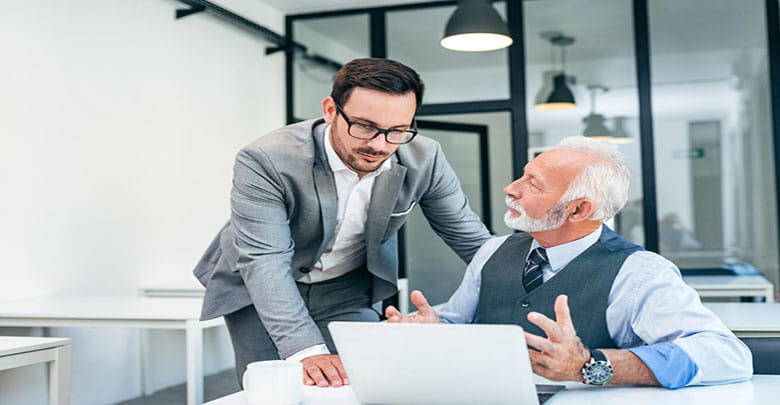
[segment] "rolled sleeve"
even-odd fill
[[[749,350],[713,313],[702,304],[696,292],[682,280],[678,269],[673,263],[654,253],[642,251],[633,254],[626,260],[613,284],[607,314],[607,322],[611,337],[618,347],[627,348],[639,356],[663,386],[673,388],[689,385],[711,385],[737,382],[749,379],[752,374],[752,358]]]
[[[668,388],[674,389],[686,386],[693,381],[698,372],[698,367],[688,354],[678,346],[672,343],[665,342],[651,345],[635,347],[628,350],[638,356],[654,375],[661,385]]]

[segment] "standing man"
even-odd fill
[[[504,189],[509,210],[505,216],[506,226],[526,232],[491,239],[480,250],[469,265],[460,286],[437,315],[419,291],[412,292],[412,302],[420,309],[415,315],[404,315],[391,306],[385,311],[389,322],[519,324],[525,330],[533,372],[554,381],[578,381],[590,384],[646,384],[675,388],[696,384],[720,384],[748,380],[752,373],[752,358],[749,350],[714,314],[702,305],[696,292],[684,283],[676,266],[662,257],[625,240],[603,224],[625,206],[629,185],[629,176],[621,155],[614,146],[582,137],[565,138],[559,147],[543,153],[526,165],[524,175]]]
[[[416,204],[420,206],[434,231],[467,263],[491,234],[471,209],[452,168],[436,142],[416,134],[415,115],[421,106],[424,86],[417,73],[401,63],[379,58],[355,59],[338,70],[330,96],[322,101],[323,117],[277,129],[242,149],[235,159],[230,219],[208,248],[193,272],[206,289],[201,319],[224,316],[233,343],[239,380],[249,362],[283,358],[303,362],[305,384],[323,386],[349,384],[326,327],[331,320],[379,321],[379,303],[397,292],[397,233]]]

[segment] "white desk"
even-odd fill
[[[196,405],[203,402],[203,330],[223,324],[223,318],[200,322],[199,318],[202,300],[190,298],[177,298],[93,297],[91,298],[47,298],[6,301],[0,301],[0,326],[13,327],[107,327],[184,330],[186,334],[187,372],[187,404]],[[147,359],[142,359],[143,364],[148,364]],[[142,375],[142,382],[146,379]]]
[[[700,297],[757,297],[764,298],[765,302],[769,303],[774,301],[774,288],[771,282],[762,276],[742,276],[720,275],[713,276],[709,275],[702,275],[698,276],[683,276],[683,279],[686,283],[697,291]]]
[[[191,281],[184,281],[167,283],[153,284],[148,284],[139,288],[139,295],[145,297],[169,297],[174,298],[178,297],[193,298],[203,298],[206,289],[193,277]],[[399,298],[399,310],[404,313],[408,313],[410,308],[409,296],[408,279],[402,278],[398,280]]]
[[[721,303],[708,302],[703,304],[722,320],[725,325],[739,337],[780,337],[780,303],[739,303],[735,302]]]
[[[48,363],[49,387],[50,405],[69,405],[71,394],[71,340],[67,338],[17,337],[0,336],[0,370],[4,370],[41,363]]]
[[[203,298],[206,289],[192,276],[192,280],[188,281],[173,282],[169,283],[149,284],[142,286],[139,290],[139,295],[146,297],[184,298]]]
[[[578,404],[621,405],[629,404],[636,405],[749,405],[763,405],[777,403],[780,392],[780,375],[757,375],[747,382],[718,386],[709,386],[687,387],[676,390],[654,387],[592,387],[577,383],[567,383],[567,389],[553,396],[545,405],[571,405]],[[304,405],[360,405],[349,386],[338,388],[319,388],[306,386],[304,390]],[[239,392],[207,403],[206,405],[247,405],[245,393]],[[392,379],[388,378],[388,384],[392,384]]]

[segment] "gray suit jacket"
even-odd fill
[[[337,194],[333,174],[328,164],[323,142],[326,125],[321,118],[281,128],[257,140],[240,151],[235,162],[231,203],[232,215],[194,269],[194,274],[206,288],[201,319],[209,319],[224,315],[253,304],[283,359],[304,348],[323,343],[321,334],[306,308],[295,283],[311,269],[334,237],[337,217]],[[374,183],[365,231],[367,268],[374,276],[373,303],[395,294],[398,274],[397,233],[414,204],[419,204],[433,229],[464,261],[468,262],[490,234],[478,216],[471,210],[454,172],[446,160],[437,142],[419,135],[410,143],[401,146],[393,157],[391,169],[379,174]]]

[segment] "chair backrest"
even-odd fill
[[[748,347],[752,351],[754,374],[780,374],[780,338],[740,338]]]

